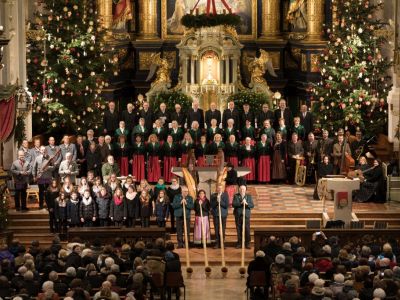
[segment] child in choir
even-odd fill
[[[239,166],[238,165],[239,145],[236,141],[236,139],[235,135],[231,135],[229,136],[229,140],[225,145],[225,150],[224,152],[225,160],[230,163],[235,167]]]
[[[180,165],[183,166],[187,166],[188,162],[188,156],[189,152],[193,147],[194,149],[193,140],[191,136],[187,131],[184,135],[183,142],[182,140],[181,147],[181,152],[180,150],[181,156],[181,160]]]
[[[205,156],[206,155],[208,154],[209,149],[209,145],[207,145],[206,141],[206,137],[203,135],[200,140],[200,143],[196,146],[195,151],[196,163],[198,167],[203,167],[206,165]]]
[[[132,167],[132,174],[135,179],[140,182],[141,180],[145,178],[145,161],[146,149],[145,145],[142,140],[142,136],[138,133],[135,137],[135,141],[132,147],[132,154],[133,158]]]
[[[70,199],[67,204],[67,216],[68,226],[71,227],[79,227],[81,226],[80,213],[80,203],[78,195],[79,194],[75,191],[71,193]]]
[[[126,194],[125,195],[126,203],[126,207],[127,227],[135,227],[136,223],[136,221],[140,216],[140,197],[139,193],[135,189],[134,185],[130,185],[127,190]]]
[[[112,195],[113,195],[116,189],[121,187],[121,183],[119,179],[118,179],[116,174],[114,173],[112,173],[109,178],[105,186],[107,189],[109,194]]]
[[[305,141],[305,130],[303,126],[303,125],[300,124],[300,117],[295,117],[294,120],[294,126],[292,130],[292,132],[298,133],[297,134],[299,139],[303,141]]]
[[[255,138],[255,129],[252,125],[250,120],[246,120],[245,122],[245,126],[241,131],[241,140],[245,140],[248,137],[252,139],[253,141]]]
[[[153,194],[151,195],[151,199],[155,200],[158,196],[159,192],[162,190],[166,190],[167,187],[166,187],[164,178],[161,177],[157,182],[157,183],[154,187]]]
[[[161,152],[160,149],[160,145],[158,142],[157,136],[155,134],[151,134],[149,137],[148,143],[146,146],[146,151],[148,156],[147,167],[147,180],[152,183],[157,182],[157,180],[161,177],[160,156]]]
[[[243,177],[248,181],[254,181],[256,178],[256,174],[255,155],[256,153],[255,148],[252,144],[252,140],[250,138],[246,138],[245,140],[245,144],[241,146],[240,150],[240,154],[241,164],[243,167],[247,167],[251,170],[249,174]]]
[[[228,162],[226,166],[227,170],[227,175],[225,181],[226,182],[225,191],[227,192],[229,199],[229,207],[232,207],[233,199],[237,189],[238,181],[237,171],[235,169],[232,163]]]
[[[74,189],[74,185],[71,181],[70,177],[69,176],[65,176],[67,177],[64,177],[64,180],[61,188],[61,192],[64,192],[66,197],[68,198],[71,194]]]
[[[82,197],[85,191],[88,189],[90,190],[89,184],[88,183],[86,177],[81,177],[78,188],[78,191],[80,195],[80,197]]]
[[[219,150],[220,150],[224,151],[225,147],[225,145],[223,141],[222,142],[222,137],[220,134],[216,134],[214,137],[214,141],[209,145],[209,154],[213,155],[217,155]]]
[[[228,119],[227,124],[228,125],[226,129],[225,127],[224,133],[224,137],[223,139],[225,142],[228,141],[230,136],[233,135],[234,135],[236,140],[238,139],[237,132],[234,126],[235,124],[233,119]]]
[[[177,177],[173,177],[171,183],[171,184],[167,189],[167,195],[170,200],[169,208],[171,224],[171,232],[174,233],[176,232],[175,225],[175,221],[174,210],[172,207],[172,202],[176,195],[182,194],[181,193],[181,188]]]
[[[210,124],[211,122],[211,126],[208,128],[207,129],[207,142],[210,143],[214,140],[214,136],[217,134],[221,133],[221,130],[218,128],[217,121],[216,119],[211,119]]]
[[[115,135],[115,139],[118,140],[119,140],[119,137],[123,135],[126,137],[129,135],[129,130],[124,126],[126,125],[124,121],[120,121],[119,123],[119,127],[120,128],[116,129]]]
[[[101,179],[101,177],[97,176],[94,180],[94,182],[91,189],[92,194],[94,197],[98,197],[99,194],[102,187],[103,187]]]
[[[167,220],[169,216],[170,206],[170,202],[165,190],[161,190],[159,193],[157,198],[155,202],[155,207],[154,212],[155,210],[155,215],[158,227],[165,227],[166,223]]]
[[[130,152],[130,148],[128,144],[126,142],[126,136],[124,135],[120,135],[119,137],[119,141],[116,145],[114,151],[117,162],[120,169],[120,175],[123,176],[128,176],[129,172],[129,161],[131,156]]]
[[[66,194],[62,192],[60,192],[59,197],[56,199],[55,204],[54,212],[55,220],[55,226],[56,232],[62,234],[66,233],[67,229],[67,201]]]
[[[102,228],[103,227],[109,226],[110,206],[111,199],[110,195],[105,187],[100,187],[100,192],[97,198],[96,197],[96,202],[98,210],[98,214],[99,224]]]
[[[79,210],[80,212],[80,218],[81,222],[84,227],[92,227],[97,217],[97,210],[95,202],[92,198],[89,190],[86,190],[83,196],[81,201]]]
[[[281,134],[282,139],[286,141],[287,140],[287,136],[288,132],[287,128],[285,124],[285,119],[283,118],[279,118],[278,123],[279,123],[278,130]]]
[[[171,182],[173,175],[171,171],[173,167],[177,167],[178,163],[177,158],[179,156],[178,151],[179,150],[178,146],[174,143],[172,135],[168,135],[167,140],[162,147],[162,152],[164,159],[163,158],[164,163],[163,170],[163,176],[166,182]]]
[[[287,176],[286,172],[287,152],[286,142],[284,141],[280,132],[278,131],[276,134],[276,140],[273,147],[272,162],[272,180],[277,181],[282,181],[286,180]]]
[[[263,122],[263,128],[261,128],[260,133],[260,137],[262,134],[266,134],[269,141],[271,141],[271,142],[275,140],[275,131],[272,127],[271,125],[271,121],[268,119]]]
[[[152,213],[153,210],[151,206],[150,197],[146,190],[143,190],[140,195],[140,207],[141,223],[141,227],[144,228],[149,227],[150,225],[150,217]]]
[[[190,129],[189,132],[192,138],[194,144],[196,145],[200,143],[200,139],[202,135],[201,129],[199,127],[199,123],[197,121],[193,121]]]
[[[122,186],[123,193],[125,194],[130,186],[135,185],[134,181],[132,176],[128,176],[125,180],[125,181]]]
[[[55,202],[60,193],[60,187],[57,180],[53,179],[51,183],[46,192],[46,195],[45,200],[49,216],[49,228],[51,233],[55,233],[55,216],[54,214]]]
[[[270,182],[270,164],[271,144],[271,140],[268,139],[266,134],[262,134],[261,139],[257,144],[256,153],[257,151],[257,179],[259,183],[263,183]]]
[[[163,144],[167,137],[167,133],[166,129],[162,126],[162,123],[160,119],[158,119],[154,121],[155,126],[152,133],[156,135],[158,140],[161,145]]]
[[[175,120],[171,122],[171,128],[169,132],[169,134],[173,137],[173,141],[175,144],[179,144],[183,138],[183,131],[181,127],[180,129],[178,122]]]
[[[205,239],[207,244],[211,242],[210,234],[209,219],[209,214],[211,207],[210,202],[207,198],[204,190],[200,190],[198,193],[198,196],[194,203],[195,217],[194,240],[194,244],[202,244],[203,240],[202,230],[204,230]],[[201,218],[201,213],[202,215],[203,218]]]
[[[119,186],[116,190],[110,203],[110,218],[113,223],[114,226],[121,227],[126,219],[126,214],[125,203],[122,189]]]

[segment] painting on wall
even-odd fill
[[[196,0],[162,0],[162,39],[174,39],[179,40],[183,34],[185,27],[180,22],[181,18],[192,10],[198,1]],[[241,39],[250,39],[256,37],[257,11],[256,0],[225,0],[232,10],[232,12],[239,15],[242,21],[240,25],[238,25],[236,29]],[[200,14],[205,13],[206,10],[207,0],[200,0],[197,7]],[[222,13],[225,8],[221,1],[215,1],[217,13]]]

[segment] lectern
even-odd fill
[[[340,220],[345,221],[346,227],[350,227],[350,224],[353,218],[352,211],[352,192],[360,188],[360,179],[336,178],[327,178],[327,189],[333,191],[334,197],[334,220]]]

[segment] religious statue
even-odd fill
[[[273,95],[272,94],[266,81],[264,77],[265,72],[268,71],[268,73],[275,77],[278,77],[274,70],[271,60],[268,53],[264,50],[260,48],[260,56],[249,63],[248,69],[251,75],[251,78],[249,86],[253,92],[260,93],[264,93],[269,95]]]
[[[286,18],[288,20],[289,24],[291,24],[293,31],[305,31],[307,28],[307,23],[306,4],[306,0],[290,0],[289,9]]]
[[[147,82],[151,80],[156,73],[156,78],[151,84],[150,91],[146,95],[148,98],[162,91],[166,91],[170,88],[171,84],[170,74],[171,66],[167,59],[161,57],[161,52],[153,54],[150,58],[151,63],[149,74],[146,80]]]
[[[173,34],[183,34],[184,32],[185,27],[181,24],[181,19],[185,14],[185,4],[183,0],[175,0],[175,7],[173,15],[168,20],[168,25],[169,31]]]
[[[115,7],[114,12],[112,26],[113,24],[113,29],[120,30],[125,30],[126,28],[126,22],[133,19],[130,0],[114,0]]]

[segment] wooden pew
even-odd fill
[[[289,229],[277,228],[268,230],[268,229],[254,227],[254,253],[266,244],[270,236],[274,236],[279,239],[279,243],[287,242],[293,236],[300,238],[302,246],[308,251],[311,243],[313,233],[320,230],[318,229]],[[328,239],[333,236],[337,236],[341,245],[345,244],[348,242],[356,242],[364,236],[369,235],[378,240],[380,245],[383,245],[383,242],[387,241],[391,238],[400,238],[400,229],[392,229],[387,229],[321,229],[327,237]]]
[[[68,233],[68,241],[70,241],[75,237],[79,237],[83,241],[87,241],[92,242],[96,239],[98,239],[104,244],[110,243],[113,244],[116,238],[121,238],[125,242],[135,242],[141,240],[145,242],[152,242],[158,238],[166,238],[166,232],[165,228],[153,227],[145,228],[137,227],[133,228],[113,227],[81,227],[79,228],[69,228]]]

